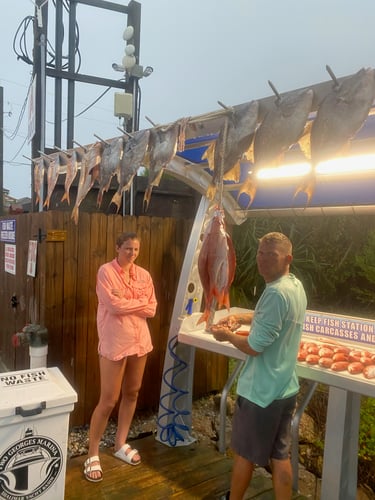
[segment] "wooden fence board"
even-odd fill
[[[64,270],[63,305],[63,336],[64,340],[62,350],[63,355],[62,364],[63,372],[71,384],[75,381],[75,368],[76,332],[77,281],[78,263],[77,255],[78,247],[78,228],[75,224],[71,224],[71,220],[70,213],[64,212],[63,222],[62,228],[66,233],[65,241],[63,243],[64,250],[63,263]]]
[[[88,345],[86,373],[86,405],[85,409],[86,421],[90,419],[92,412],[96,405],[99,397],[100,379],[97,347],[98,341],[96,323],[97,302],[96,289],[96,276],[98,268],[104,263],[106,258],[107,236],[107,217],[103,214],[98,214],[91,226],[90,246],[87,255],[89,262],[89,274],[86,279],[86,282],[89,290],[88,299],[88,319],[87,342]]]
[[[78,399],[71,420],[73,424],[86,421],[86,388],[87,366],[87,355],[89,347],[87,335],[88,327],[88,310],[89,294],[87,282],[87,276],[89,275],[90,259],[87,246],[90,239],[91,219],[88,213],[81,213],[79,218],[78,227],[79,235],[77,260],[77,287],[76,310],[76,345],[75,368],[75,388],[78,394]],[[90,392],[90,386],[87,391]],[[94,370],[96,368],[90,367]]]
[[[52,366],[56,366],[60,363],[63,350],[63,313],[64,291],[64,269],[63,265],[64,259],[64,242],[60,241],[57,242],[46,239],[44,243],[46,248],[46,260],[49,264],[46,266],[45,299],[45,317],[44,324],[48,324],[48,335],[49,339],[48,358]],[[63,223],[63,213],[50,211],[46,213],[46,232],[62,227]]]

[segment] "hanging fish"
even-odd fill
[[[64,154],[60,152],[56,152],[48,155],[49,161],[47,172],[47,195],[43,205],[49,208],[49,206],[52,194],[57,182],[59,174],[60,174],[61,166],[65,166],[67,162],[67,158]]]
[[[235,276],[236,258],[232,241],[225,228],[224,217],[224,210],[216,209],[212,218],[208,223],[203,236],[202,244],[198,258],[198,270],[203,290],[205,302],[205,309],[197,324],[204,322],[209,323],[217,302],[218,308],[223,307],[229,309],[230,305],[229,296],[229,290]]]
[[[224,179],[238,182],[240,177],[240,161],[248,151],[252,143],[257,123],[259,106],[258,101],[251,101],[229,110],[227,115],[224,119],[224,123],[221,128],[217,140],[210,145],[201,158],[207,160],[210,168],[213,172],[211,183],[207,191],[206,195],[208,199],[213,200],[220,182]]]
[[[117,174],[122,156],[123,152],[124,142],[123,136],[113,139],[109,142],[103,142],[103,151],[100,164],[99,187],[97,202],[97,206],[100,207],[102,202],[104,192],[108,191],[113,176]]]
[[[239,195],[245,192],[250,198],[250,205],[254,199],[257,188],[256,172],[263,167],[270,167],[280,165],[285,153],[291,146],[299,141],[302,136],[306,133],[305,128],[308,117],[311,110],[314,93],[312,89],[298,91],[294,91],[283,96],[278,93],[272,83],[268,82],[276,94],[276,99],[260,124],[255,134],[254,143],[254,167],[242,186],[239,191]]]
[[[44,181],[44,174],[48,167],[48,163],[46,159],[42,156],[32,161],[34,162],[34,172],[33,170],[34,178],[34,192],[36,193],[35,204],[39,204],[41,200],[41,194],[42,188]]]
[[[82,159],[84,153],[82,148],[78,149],[74,149],[71,154],[68,160],[66,167],[66,174],[64,187],[65,191],[61,201],[62,202],[66,200],[69,206],[70,204],[70,188],[78,172],[78,169],[81,163]]]
[[[328,65],[327,69],[334,83],[332,88],[324,98],[318,107],[316,116],[312,124],[310,140],[311,144],[311,157],[312,169],[310,174],[296,191],[295,196],[301,192],[306,193],[308,203],[311,199],[315,188],[315,166],[320,162],[346,152],[349,148],[350,142],[365,122],[375,98],[375,70],[371,68],[363,68],[353,75],[339,82]]]
[[[150,131],[148,130],[141,131],[138,131],[126,141],[122,157],[117,175],[119,186],[111,201],[113,203],[117,206],[117,213],[120,208],[122,197],[122,193],[129,190],[135,175],[142,163],[146,153],[149,141]]]
[[[183,122],[177,121],[165,127],[156,127],[150,130],[149,145],[149,172],[148,185],[145,192],[143,201],[144,211],[147,211],[150,202],[152,190],[154,186],[159,186],[162,175],[165,168],[174,157],[177,151],[178,143],[180,134],[184,135],[185,131],[181,129],[181,124],[186,127],[186,120],[181,121]]]
[[[76,199],[71,216],[76,225],[78,223],[79,213],[79,207],[89,191],[99,177],[99,172],[103,147],[101,142],[97,142],[89,147],[85,152],[82,159],[79,180]]]

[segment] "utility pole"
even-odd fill
[[[4,106],[3,91],[3,87],[0,87],[0,215],[4,215],[4,196],[3,175],[3,122]]]
[[[36,79],[35,97],[35,133],[33,137],[31,150],[32,158],[40,157],[40,151],[44,152],[45,146],[45,129],[46,85],[46,51],[47,35],[48,13],[48,4],[43,0],[36,0],[35,5],[35,17],[36,21],[34,24],[34,55],[33,74]],[[32,163],[31,167],[32,205],[31,210],[34,211],[43,211],[44,184],[41,185],[41,193],[39,206],[37,210],[35,206],[35,202],[36,196],[34,182],[34,166]]]

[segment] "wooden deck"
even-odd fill
[[[176,499],[191,500],[195,499],[206,500],[220,499],[229,489],[230,477],[232,462],[231,458],[218,452],[214,443],[194,443],[190,445],[171,448],[157,441],[153,435],[133,442],[132,445],[138,449],[142,456],[142,464],[135,467],[124,463],[112,456],[112,449],[106,449],[101,454],[101,462],[103,470],[103,481],[96,483],[89,483],[83,476],[83,463],[88,456],[76,457],[68,460],[67,467],[65,493],[65,500],[79,500],[92,498],[96,500],[129,500],[133,499],[156,500]],[[246,496],[247,499],[269,500],[273,499],[271,479],[261,470],[257,470]],[[294,499],[304,499],[301,495],[296,495]]]

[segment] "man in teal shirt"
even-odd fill
[[[271,462],[273,484],[276,500],[286,500],[292,498],[292,471],[289,453],[291,437],[291,421],[294,413],[299,385],[295,368],[306,308],[306,296],[301,282],[289,271],[292,260],[292,245],[289,239],[281,233],[272,232],[267,234],[260,239],[256,258],[259,272],[266,282],[266,286],[257,304],[253,313],[230,315],[211,328],[217,341],[228,341],[248,356],[238,381],[237,390],[238,394],[232,429],[232,446],[234,457],[230,496],[230,500],[242,500],[256,465],[266,466]],[[234,331],[242,324],[251,324],[249,337],[238,336]]]

